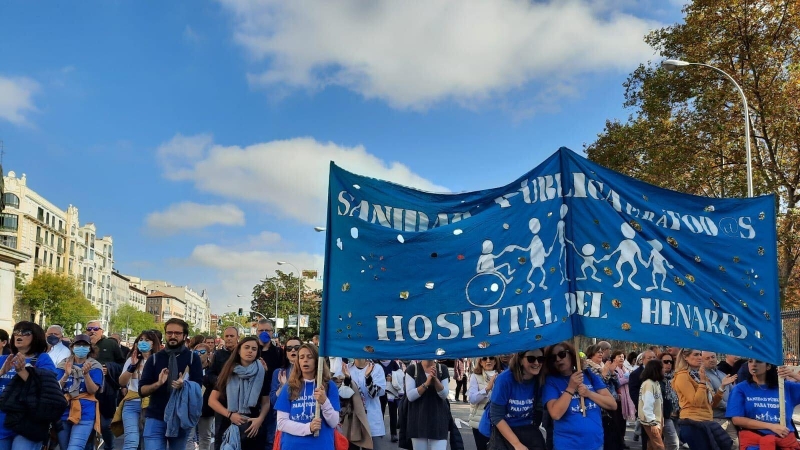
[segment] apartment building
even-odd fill
[[[144,286],[144,290],[150,293],[157,291],[170,295],[183,301],[184,307],[184,317],[179,317],[192,323],[195,327],[203,331],[208,331],[210,328],[210,302],[207,294],[205,290],[198,292],[187,286],[179,286],[171,284],[165,281],[155,280],[140,280],[140,283]]]

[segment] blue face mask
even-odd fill
[[[62,341],[61,340],[58,336],[52,335],[48,336],[47,336],[46,340],[49,345],[54,346],[60,343]]]
[[[138,350],[142,352],[148,352],[152,349],[152,345],[150,342],[144,341],[139,341],[137,345]]]
[[[259,334],[259,338],[261,342],[265,344],[271,341],[271,337],[268,331],[263,331]]]
[[[74,346],[73,351],[74,355],[79,358],[86,358],[90,352],[90,347],[86,346]]]

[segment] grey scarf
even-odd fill
[[[228,379],[226,390],[227,407],[229,411],[233,411],[242,414],[250,414],[250,407],[255,407],[258,403],[264,380],[265,374],[265,370],[260,362],[257,360],[247,366],[237,365],[234,367],[232,376]]]
[[[78,367],[74,362],[70,374],[73,380],[67,392],[72,399],[80,395],[80,386],[84,379],[83,367]],[[81,366],[89,364],[91,368],[90,370],[98,369],[102,369],[102,366],[99,362],[92,358],[87,358]],[[67,359],[60,361],[57,367],[63,370],[66,368],[66,363]]]
[[[180,377],[181,373],[179,372],[177,358],[184,349],[184,345],[182,343],[180,346],[174,349],[169,348],[169,346],[165,347],[164,350],[169,357],[168,368],[169,373],[168,378],[168,389],[172,391],[172,382],[176,381]]]

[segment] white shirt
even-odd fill
[[[64,344],[60,342],[52,347],[47,353],[48,355],[56,366],[71,355],[71,352],[69,348],[63,345]]]

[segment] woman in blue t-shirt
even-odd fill
[[[498,432],[512,448],[525,448],[529,450],[544,449],[545,445],[544,439],[539,429],[540,418],[536,421],[536,404],[541,401],[540,373],[544,363],[544,353],[542,349],[535,349],[516,353],[510,358],[508,370],[504,371],[497,376],[491,395],[489,415],[491,422],[495,428],[492,432]]]
[[[542,398],[554,423],[554,448],[561,450],[602,450],[604,442],[601,409],[616,410],[617,404],[601,379],[589,370],[578,372],[576,364],[577,358],[574,347],[568,342],[563,342],[546,349],[546,375]],[[584,398],[586,416],[581,412],[580,398]]]
[[[28,375],[27,367],[32,365],[38,369],[56,371],[54,364],[46,352],[48,347],[45,334],[40,326],[32,322],[22,321],[14,325],[10,346],[11,354],[0,356],[0,394],[4,391],[14,377],[18,375],[23,379],[27,379]],[[18,434],[4,426],[6,416],[4,412],[0,411],[0,450],[37,450],[42,448],[43,442],[49,437],[44,435],[41,440],[37,442],[32,441]]]
[[[63,450],[81,450],[85,448],[93,429],[99,433],[99,418],[96,413],[97,407],[97,400],[94,395],[99,389],[103,381],[102,365],[93,358],[95,350],[88,335],[83,334],[76,336],[71,346],[72,355],[59,363],[56,373],[69,404],[62,417],[62,430],[58,432],[59,447]]]
[[[753,359],[748,359],[748,376],[744,381],[735,385],[728,398],[726,416],[730,418],[734,425],[740,428],[739,439],[741,448],[758,447],[762,439],[773,440],[772,448],[787,449],[798,449],[792,421],[788,420],[785,427],[779,424],[780,414],[779,408],[778,377],[780,375],[786,378],[785,387],[785,397],[786,411],[791,412],[800,401],[800,380],[800,376],[792,371],[784,368],[778,369],[774,365]]]
[[[289,378],[287,385],[279,394],[275,407],[277,414],[277,429],[281,431],[280,446],[281,450],[330,450],[334,448],[334,428],[339,424],[339,396],[336,384],[332,381],[328,367],[323,365],[322,387],[316,386],[317,366],[319,358],[318,348],[309,342],[300,347],[297,356],[297,363]],[[314,419],[316,407],[321,408],[320,418]],[[317,437],[313,436],[315,432],[319,432]]]

